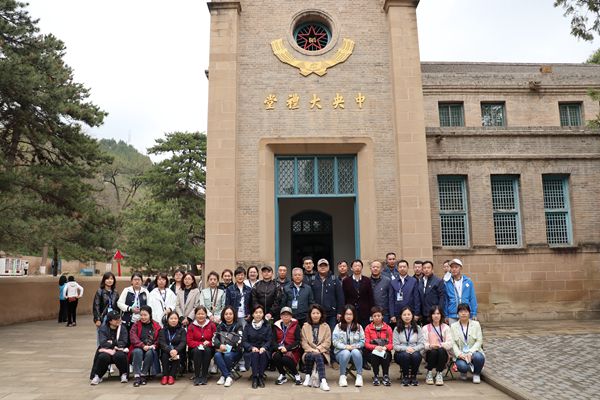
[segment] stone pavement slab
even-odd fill
[[[90,386],[88,377],[95,348],[96,338],[95,328],[89,316],[79,316],[78,327],[68,328],[53,321],[36,322],[0,327],[0,400],[56,399],[75,398],[101,400],[173,399],[214,400],[220,399],[235,400],[263,400],[267,395],[269,400],[303,400],[317,396],[324,398],[346,400],[384,398],[391,396],[405,400],[418,399],[454,399],[458,400],[479,399],[499,400],[511,398],[486,383],[475,385],[469,382],[447,381],[445,387],[426,386],[421,379],[419,387],[402,387],[398,380],[399,374],[397,365],[392,367],[393,384],[391,388],[370,386],[371,372],[365,371],[365,386],[359,389],[354,387],[342,388],[337,387],[337,371],[327,370],[331,391],[327,393],[314,389],[299,387],[289,384],[278,386],[274,384],[276,372],[269,372],[265,389],[251,390],[248,372],[229,388],[216,385],[217,376],[212,376],[207,386],[193,387],[187,376],[170,386],[162,386],[155,380],[144,387],[134,388],[131,383],[125,385],[118,382],[117,378],[111,378],[96,386]],[[354,383],[349,377],[349,385]]]
[[[488,381],[497,379],[503,386],[515,389],[524,399],[572,399],[579,400],[600,398],[600,369],[598,361],[600,354],[600,321],[530,321],[532,322],[484,323],[484,349],[487,357],[484,375]]]

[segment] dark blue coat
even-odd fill
[[[320,276],[315,279],[312,286],[314,302],[321,305],[325,310],[327,316],[334,316],[338,314],[341,314],[345,304],[344,301],[344,295],[341,281],[332,274],[329,274],[327,278],[323,281]]]
[[[391,279],[385,276],[380,276],[379,280],[371,277],[371,282],[373,294],[373,301],[375,305],[380,307],[384,310],[383,315],[385,316],[389,315],[389,287],[391,283]]]
[[[237,316],[238,310],[242,294],[237,286],[237,283],[234,283],[227,288],[225,292],[226,295],[225,306],[232,306],[235,311],[235,319]],[[250,315],[252,313],[251,306],[251,294],[252,290],[249,286],[243,285],[243,294],[246,316]]]
[[[270,351],[272,343],[272,329],[270,324],[265,320],[263,320],[263,323],[260,329],[255,329],[250,321],[245,327],[243,331],[242,343],[243,347],[246,352],[251,352],[253,347],[260,348],[264,348],[267,350],[267,354],[270,354]]]
[[[445,306],[446,288],[443,280],[433,275],[427,280],[427,285],[424,289],[424,281],[422,277],[419,281],[418,290],[420,296],[421,310],[421,315],[425,318],[429,317],[431,306],[438,305],[443,312],[445,312]]]
[[[418,291],[418,282],[416,278],[407,275],[403,287],[402,285],[402,281],[398,278],[392,280],[389,289],[389,311],[391,317],[398,317],[402,308],[407,306],[411,308],[415,315],[421,315],[421,306],[420,297]],[[398,296],[397,295],[401,289],[403,294],[403,299],[400,301],[397,300]]]

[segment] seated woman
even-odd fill
[[[294,376],[295,384],[300,386],[302,383],[297,367],[301,354],[300,342],[301,334],[301,330],[297,320],[292,318],[292,309],[288,307],[283,307],[280,311],[280,318],[273,326],[273,342],[272,346],[274,350],[272,357],[272,363],[277,369],[280,374],[275,384],[281,385],[287,382],[286,373],[286,369]]]
[[[365,336],[363,328],[358,324],[356,310],[353,305],[346,305],[343,312],[341,322],[335,326],[332,336],[332,340],[336,359],[339,364],[340,372],[339,387],[347,387],[346,371],[351,357],[357,372],[355,386],[360,388],[363,384],[362,373],[363,361],[362,352],[365,342]]]
[[[312,385],[324,391],[329,391],[330,389],[326,380],[325,367],[325,363],[329,363],[329,351],[331,344],[331,330],[329,326],[325,321],[325,315],[324,310],[320,304],[312,304],[309,309],[308,313],[309,317],[307,322],[304,323],[301,332],[301,345],[304,351],[303,360],[305,364],[306,376],[302,386],[310,386],[313,367],[315,364],[318,374],[318,378],[320,383]]]
[[[457,368],[460,371],[462,380],[466,380],[468,371],[472,366],[473,376],[473,383],[480,384],[480,375],[485,362],[485,357],[482,349],[483,337],[481,327],[478,321],[469,319],[471,310],[469,305],[463,303],[457,307],[459,320],[451,325],[452,343],[453,351]]]
[[[161,382],[162,385],[173,385],[177,374],[180,363],[180,355],[185,352],[186,346],[186,333],[184,328],[180,326],[179,316],[175,311],[171,311],[166,316],[166,324],[163,329],[159,332],[159,343],[161,351],[161,357],[163,372],[163,376]]]
[[[265,386],[263,375],[266,369],[268,363],[272,338],[271,328],[264,318],[264,309],[260,304],[253,309],[251,322],[246,325],[243,330],[243,334],[242,343],[245,351],[249,353],[250,363],[252,371],[252,388],[255,389],[258,387],[264,388]]]
[[[106,313],[106,322],[98,329],[99,346],[96,353],[92,370],[92,376],[91,385],[97,385],[102,381],[101,377],[106,373],[110,364],[115,364],[119,370],[122,383],[128,383],[128,366],[127,355],[128,335],[126,327],[121,324],[121,317],[119,312],[114,310]]]
[[[391,352],[393,345],[393,335],[392,328],[383,321],[383,311],[381,307],[376,306],[371,309],[372,322],[365,328],[365,344],[366,356],[371,364],[373,371],[373,386],[380,386],[379,373],[379,368],[381,365],[383,376],[383,386],[391,386],[391,381],[389,377],[389,367],[392,359]]]
[[[134,375],[134,387],[147,384],[146,377],[150,375],[154,361],[157,357],[159,344],[158,343],[158,337],[160,329],[160,325],[152,320],[152,311],[151,307],[145,305],[140,307],[139,320],[132,325],[130,332],[130,349],[132,360],[132,364]]]
[[[414,315],[410,307],[405,307],[401,310],[396,329],[393,334],[393,347],[395,351],[395,362],[400,365],[402,373],[402,386],[418,386],[417,375],[419,366],[422,360],[421,352],[424,347],[424,342],[422,333],[414,318]]]
[[[192,323],[188,325],[187,336],[187,344],[191,352],[194,368],[194,378],[193,382],[195,386],[207,384],[209,367],[214,351],[212,341],[216,328],[215,324],[208,319],[208,314],[207,309],[203,306],[197,306],[195,309],[195,318]]]
[[[424,344],[427,374],[426,377],[426,383],[430,385],[434,385],[434,379],[432,371],[435,367],[437,373],[435,376],[435,384],[439,386],[443,386],[443,371],[446,367],[449,356],[448,352],[452,347],[452,337],[450,328],[447,324],[443,323],[444,319],[443,311],[437,304],[431,307],[430,316],[430,323],[422,328],[424,340]]]
[[[213,337],[213,346],[215,350],[214,359],[216,364],[221,372],[221,376],[217,383],[226,387],[230,387],[233,382],[231,371],[233,365],[241,359],[243,351],[241,344],[242,340],[243,330],[236,317],[234,308],[231,306],[226,306],[221,313],[221,322],[217,326],[215,335]]]

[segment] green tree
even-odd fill
[[[564,17],[571,17],[571,34],[586,41],[591,41],[594,39],[594,35],[600,34],[600,0],[554,0],[554,7],[562,7],[564,10]]]
[[[100,247],[108,244],[112,222],[110,216],[93,201],[92,181],[102,165],[111,160],[100,151],[96,141],[84,133],[83,126],[95,127],[101,125],[106,114],[88,100],[90,91],[74,81],[72,69],[64,63],[65,45],[53,35],[38,34],[37,20],[32,20],[23,3],[11,0],[2,0],[0,4],[0,216],[0,248],[11,251],[38,251],[44,243],[64,249],[65,255],[82,259],[94,254],[109,252]]]
[[[186,225],[179,212],[179,207],[176,200],[170,200],[163,202],[152,199],[133,204],[124,214],[124,233],[126,238],[123,248],[127,255],[126,262],[128,266],[145,271],[147,273],[155,273],[159,271],[166,271],[176,265],[186,264],[197,250],[189,241]]]

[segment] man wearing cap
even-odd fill
[[[341,312],[344,306],[344,296],[341,282],[333,274],[330,270],[329,261],[323,258],[318,261],[317,267],[318,276],[313,283],[312,288],[315,302],[323,307],[326,313],[326,321],[332,332],[341,316]],[[335,360],[332,356],[332,365]],[[333,350],[329,354],[333,356]]]
[[[381,275],[386,277],[390,279],[390,280],[395,279],[397,278],[398,274],[397,270],[396,269],[396,254],[393,252],[388,252],[386,255],[386,266],[382,268]]]
[[[277,284],[273,279],[273,270],[271,266],[266,265],[261,268],[262,279],[257,282],[252,289],[252,309],[259,305],[260,305],[264,308],[265,318],[268,321],[275,317],[276,321],[279,317],[279,289]]]
[[[413,277],[408,274],[409,265],[407,260],[400,260],[397,264],[398,275],[396,279],[392,280],[389,287],[389,304],[390,320],[394,325],[400,317],[400,313],[403,308],[407,306],[411,308],[417,318],[421,315],[421,311],[420,298],[418,292],[418,281]]]
[[[297,267],[292,270],[292,282],[283,288],[280,305],[283,307],[290,307],[293,313],[293,317],[299,322],[299,326],[303,326],[307,319],[307,315],[309,307],[314,301],[314,296],[311,286],[305,283],[302,268]]]
[[[303,258],[304,278],[303,278],[305,283],[311,286],[314,282],[317,276],[314,269],[314,262],[312,257],[311,256],[307,256]]]
[[[438,305],[442,311],[445,309],[445,299],[446,295],[445,290],[445,285],[443,280],[435,276],[433,272],[433,262],[428,260],[422,263],[423,276],[419,281],[419,292],[421,303],[421,314],[424,320],[425,320],[429,317],[432,306]]]
[[[458,320],[457,309],[459,304],[469,304],[472,319],[477,320],[477,301],[473,281],[466,276],[462,275],[463,262],[457,258],[450,260],[450,270],[452,277],[449,281],[445,282],[446,296],[446,305],[445,314],[451,324]]]

